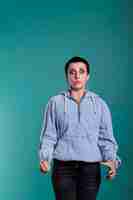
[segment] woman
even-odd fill
[[[65,68],[66,79],[68,83],[69,88],[67,91],[61,92],[57,95],[50,98],[45,110],[42,129],[40,139],[40,147],[39,151],[40,165],[40,170],[45,173],[49,171],[53,162],[52,173],[52,182],[56,200],[96,200],[101,181],[100,163],[104,164],[109,167],[108,174],[108,179],[112,179],[116,174],[116,170],[121,162],[117,154],[118,146],[114,137],[110,112],[108,106],[102,98],[95,93],[89,90],[86,90],[86,84],[90,76],[90,65],[84,58],[78,57],[73,57],[66,63]]]

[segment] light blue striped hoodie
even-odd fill
[[[44,111],[43,120],[40,138],[39,153],[39,160],[47,160],[49,163],[49,167],[51,166],[51,162],[53,158],[61,160],[77,160],[90,162],[112,160],[117,160],[117,167],[119,167],[121,163],[120,159],[117,155],[118,145],[114,137],[113,132],[111,114],[107,105],[103,99],[98,95],[90,90],[86,90],[85,95],[81,96],[80,104],[77,104],[76,100],[70,95],[69,90],[62,92],[57,95],[50,98],[46,107]]]

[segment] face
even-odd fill
[[[68,78],[68,82],[71,87],[72,88],[77,90],[82,89],[84,89],[87,81],[89,78],[89,74],[88,76],[87,69],[86,64],[85,64],[81,62],[75,62],[77,63],[72,63],[69,65],[67,77]]]

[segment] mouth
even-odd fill
[[[75,81],[73,82],[75,86],[75,84],[78,85],[76,84],[81,84],[81,81]]]

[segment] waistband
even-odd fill
[[[71,164],[69,165],[78,164],[91,165],[100,165],[100,161],[92,162],[86,161],[72,160],[59,160],[54,158],[53,161],[54,164],[62,164],[63,166],[63,164],[67,165],[68,163],[68,165]]]

